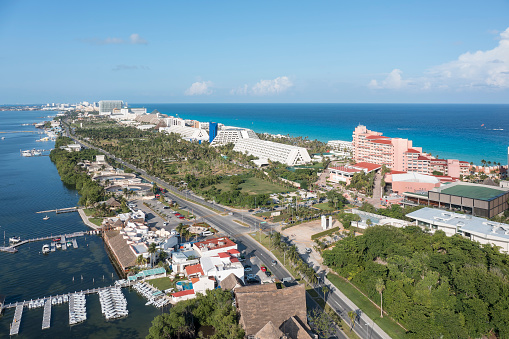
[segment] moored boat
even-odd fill
[[[9,240],[9,242],[14,244],[19,242],[21,241],[20,237],[10,237]]]
[[[46,245],[43,245],[42,249],[42,253],[45,254],[49,253],[50,251],[50,246],[48,244],[44,244]]]

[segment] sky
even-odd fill
[[[434,1],[393,0],[389,1],[220,1],[106,1],[0,0],[0,104],[95,101],[113,99],[141,103],[384,103],[509,103],[509,0],[499,1]]]

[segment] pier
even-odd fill
[[[48,328],[50,327],[51,313],[51,298],[49,298],[45,301],[44,308],[43,319],[42,324],[42,328],[43,330]]]
[[[18,247],[24,244],[25,244],[38,241],[50,240],[51,239],[60,237],[61,239],[65,240],[65,238],[74,238],[79,236],[83,236],[88,233],[86,232],[75,232],[75,233],[60,235],[52,235],[52,236],[36,238],[24,240],[6,247],[1,247],[0,245],[0,252],[16,253],[18,251],[17,248]]]
[[[23,304],[19,304],[21,305],[16,305],[16,308],[14,316],[13,321],[10,328],[10,335],[17,335],[19,332],[20,325],[23,309]]]
[[[69,303],[69,324],[73,325],[86,320],[86,302],[85,295],[96,293],[111,293],[111,291],[130,286],[129,281],[121,280],[112,285],[105,287],[96,288],[53,296],[45,297],[29,301],[17,302],[4,305],[1,309],[8,309],[15,308],[13,320],[10,329],[10,335],[17,335],[19,332],[22,314],[24,307],[33,308],[44,307],[42,325],[42,330],[50,328],[51,322],[51,308],[53,303]],[[127,315],[127,304],[125,303],[122,307],[122,315]]]
[[[65,208],[49,210],[34,212],[39,214],[44,213],[56,212],[56,214],[65,213],[74,212],[78,211],[78,208],[76,207],[67,207],[69,208]]]

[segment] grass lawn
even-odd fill
[[[102,224],[103,218],[89,218],[89,221],[98,226],[100,226]]]
[[[95,211],[95,210],[91,208],[87,208],[83,210],[86,216],[91,216]]]
[[[334,211],[335,209],[334,207],[330,207],[329,208],[328,203],[319,203],[321,204],[317,204],[313,205],[313,207],[318,208],[322,210],[330,211]]]
[[[390,336],[393,338],[406,338],[405,330],[392,320],[387,317],[380,318],[380,310],[372,304],[370,300],[362,294],[349,283],[334,274],[328,274],[327,278],[357,306],[386,332]]]
[[[251,195],[262,194],[270,194],[275,193],[292,192],[296,190],[293,188],[286,188],[282,186],[275,184],[265,180],[253,177],[248,178],[244,178],[245,182],[239,185],[241,191]],[[226,191],[230,190],[231,186],[229,177],[224,179],[221,183],[214,185],[217,189],[219,189]],[[207,187],[202,190],[208,190],[211,187]]]
[[[148,280],[148,283],[162,291],[173,287],[175,283],[170,280],[169,277],[161,277],[163,278],[159,278]]]

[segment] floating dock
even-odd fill
[[[42,330],[47,329],[50,327],[51,313],[51,305],[52,307],[51,300],[53,299],[49,298],[45,301],[44,308],[43,318],[42,325]]]
[[[77,241],[74,237],[72,240],[74,250],[75,249],[79,248],[78,247]]]
[[[45,237],[29,239],[21,241],[15,244],[13,244],[7,247],[1,247],[0,245],[0,252],[16,253],[17,252],[17,248],[16,247],[29,243],[39,241],[49,240],[51,239],[60,237],[61,239],[78,237],[79,236],[83,236],[88,233],[86,232],[75,232],[75,233],[60,235],[56,235]]]
[[[12,324],[10,330],[10,335],[16,335],[20,332],[19,331],[21,320],[23,309],[23,304],[17,304],[16,307],[14,316]]]

